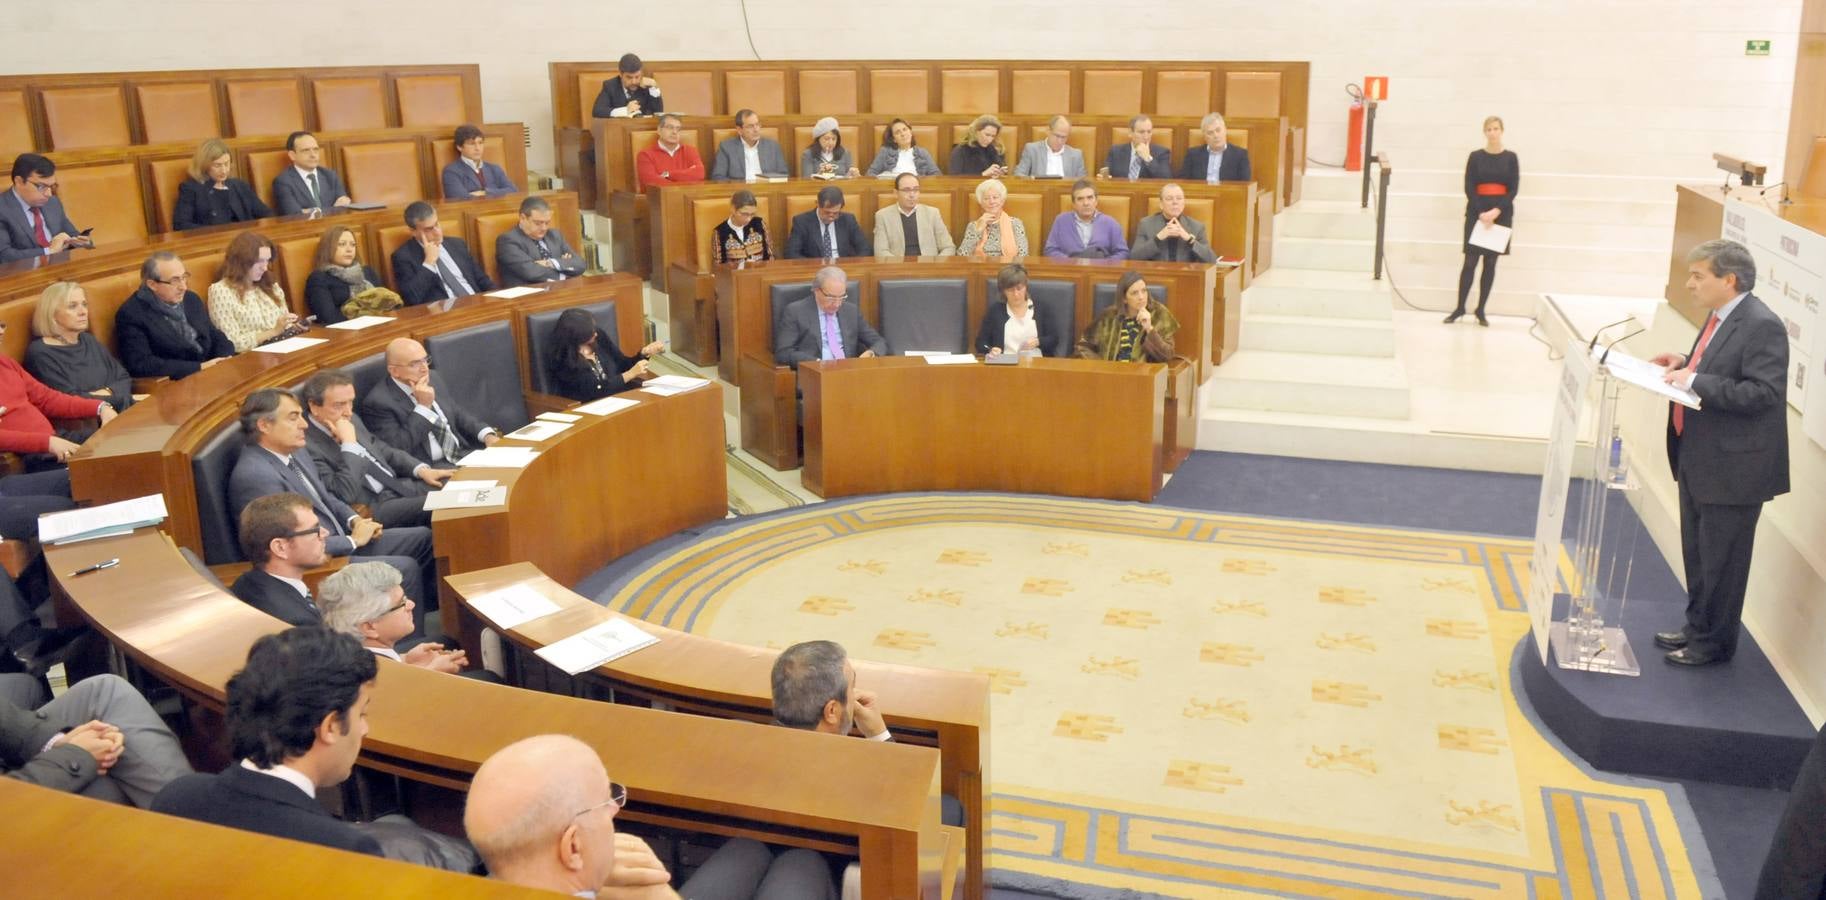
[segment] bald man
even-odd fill
[[[514,884],[576,896],[636,900],[711,900],[804,900],[832,895],[829,871],[821,857],[805,849],[789,851],[776,860],[766,846],[749,839],[732,839],[721,848],[676,893],[669,887],[670,875],[641,838],[615,831],[614,817],[627,800],[626,788],[612,782],[595,750],[573,737],[541,734],[497,750],[477,771],[470,786],[464,817],[466,834],[481,854],[493,878]]]
[[[460,407],[439,375],[430,368],[430,356],[421,343],[408,337],[391,341],[384,352],[388,378],[376,383],[359,402],[358,413],[379,442],[404,450],[423,463],[435,467],[450,467],[472,450],[491,445],[501,439],[498,430]]]

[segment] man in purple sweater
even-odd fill
[[[1122,233],[1122,227],[1113,217],[1099,212],[1096,188],[1090,180],[1081,179],[1074,184],[1072,192],[1073,211],[1060,214],[1053,223],[1046,239],[1044,250],[1046,256],[1056,258],[1126,259],[1129,255],[1129,249]]]

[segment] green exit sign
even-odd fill
[[[1746,40],[1745,53],[1748,56],[1768,56],[1770,53],[1770,41],[1764,40]]]

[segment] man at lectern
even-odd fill
[[[1683,557],[1688,598],[1685,623],[1679,630],[1655,634],[1656,645],[1668,649],[1667,662],[1697,667],[1729,660],[1736,650],[1755,529],[1764,502],[1790,490],[1785,391],[1788,368],[1788,339],[1782,319],[1754,296],[1755,262],[1746,247],[1726,239],[1701,243],[1688,254],[1687,290],[1710,313],[1689,353],[1662,353],[1653,358],[1669,384],[1690,389],[1701,398],[1699,411],[1672,404],[1666,438],[1670,464],[1678,484]]]

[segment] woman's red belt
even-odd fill
[[[1506,196],[1508,190],[1506,185],[1502,183],[1496,183],[1488,182],[1475,185],[1474,190],[1478,196]]]

